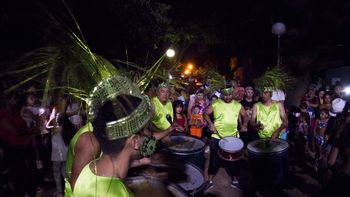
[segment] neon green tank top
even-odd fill
[[[170,127],[170,123],[167,121],[166,116],[168,113],[171,117],[172,121],[174,120],[173,115],[174,112],[173,111],[172,103],[169,101],[164,105],[159,101],[158,97],[153,97],[152,99],[153,105],[154,103],[155,109],[154,115],[152,121],[152,122],[157,128],[161,130],[165,130],[169,128]]]
[[[221,99],[217,99],[212,105],[214,117],[214,124],[216,129],[219,134],[220,135],[214,134],[212,134],[212,137],[217,139],[229,136],[239,137],[238,128],[238,119],[241,108],[242,107],[240,103],[234,100],[230,103],[226,103]]]
[[[72,166],[75,153],[74,151],[75,145],[79,137],[83,134],[87,132],[91,132],[93,131],[93,127],[91,123],[89,121],[88,123],[78,130],[79,131],[75,134],[70,142],[67,155],[66,166],[66,175],[67,177],[65,179],[65,197],[69,197],[72,196],[72,192],[70,183],[69,179],[70,181],[72,170]]]
[[[98,176],[93,173],[90,168],[91,161],[90,163],[86,165],[83,169],[76,182],[73,194],[74,197],[128,197],[133,196],[131,193],[120,179],[113,177],[108,177]]]
[[[282,122],[280,116],[279,107],[278,102],[274,102],[272,105],[268,106],[263,105],[260,101],[257,105],[257,122],[259,122],[263,124],[264,128],[258,132],[259,137],[262,138],[268,138],[272,136],[273,132],[281,126]]]

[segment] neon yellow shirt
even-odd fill
[[[281,126],[282,122],[280,115],[278,102],[273,102],[273,104],[269,106],[265,106],[263,103],[259,102],[258,104],[257,102],[257,122],[259,122],[263,124],[264,128],[258,132],[259,137],[262,138],[268,138],[272,136],[273,132]]]
[[[70,181],[69,181],[71,177],[73,160],[75,155],[74,149],[75,147],[75,145],[79,137],[83,134],[87,132],[91,132],[93,131],[93,127],[91,123],[89,121],[88,123],[78,130],[78,131],[73,137],[70,142],[67,155],[66,166],[66,173],[67,177],[65,179],[65,197],[68,197],[72,196],[72,190],[71,188]]]
[[[172,103],[169,101],[164,105],[159,101],[158,97],[153,97],[152,100],[153,103],[155,108],[154,116],[152,120],[152,122],[157,128],[161,130],[165,130],[169,128],[170,126],[170,124],[166,118],[166,116],[168,113],[171,117],[172,121],[174,120],[173,115],[174,112],[173,111]]]
[[[211,137],[219,139],[224,137],[231,136],[239,137],[238,128],[238,119],[241,108],[242,107],[240,103],[234,100],[231,101],[233,102],[227,103],[225,102],[221,99],[217,99],[212,105],[213,112],[214,116],[214,125],[219,135],[215,134],[212,134]]]
[[[90,168],[91,161],[90,163],[86,165],[83,169],[76,182],[73,194],[74,197],[128,197],[133,196],[131,192],[127,189],[122,180],[115,177],[108,177],[98,176],[93,173]]]

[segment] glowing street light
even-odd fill
[[[186,69],[184,72],[185,76],[186,75],[190,74],[190,70]]]
[[[192,70],[194,66],[192,65],[194,64],[189,63],[191,64],[188,64],[187,68],[190,70]]]
[[[166,52],[167,57],[171,57],[170,58],[175,56],[175,51],[173,49],[169,48]]]

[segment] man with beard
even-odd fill
[[[228,87],[221,89],[221,99],[216,100],[211,106],[208,106],[204,116],[205,120],[208,122],[209,128],[212,133],[210,141],[210,158],[208,171],[209,179],[206,185],[206,190],[214,186],[213,179],[215,175],[218,171],[221,164],[226,164],[225,167],[226,171],[230,176],[232,180],[231,186],[236,188],[240,187],[238,182],[239,168],[239,161],[227,163],[220,159],[218,155],[219,146],[218,144],[220,139],[231,136],[234,137],[239,137],[239,124],[238,120],[241,116],[243,124],[240,127],[242,132],[247,132],[247,122],[248,120],[246,112],[242,106],[239,102],[233,99],[233,87]],[[214,113],[213,114],[214,119],[213,122],[210,118],[210,114]]]

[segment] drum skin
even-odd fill
[[[287,142],[279,139],[268,139],[261,139],[250,142],[247,147],[248,151],[248,156],[252,169],[252,173],[253,181],[257,189],[269,190],[270,189],[282,189],[283,185],[286,178],[288,167],[288,154],[289,146]]]
[[[188,136],[170,136],[171,142],[172,144],[168,145],[166,144],[162,144],[163,148],[163,150],[166,154],[170,154],[174,156],[175,158],[189,162],[195,165],[200,169],[204,171],[205,158],[204,157],[205,144],[199,139],[194,137]]]
[[[130,169],[133,172],[129,174],[128,178],[135,182],[142,182],[139,177],[143,177],[143,182],[151,180],[159,181],[163,183],[169,183],[165,185],[175,185],[177,186],[189,196],[201,197],[204,193],[205,182],[205,178],[202,170],[193,164],[182,160],[178,160],[171,164],[162,164],[152,165],[154,164],[142,166]],[[136,186],[134,190],[138,191],[142,189],[137,187]],[[144,186],[144,183],[143,185],[139,183],[133,183],[139,185]],[[132,179],[138,179],[135,181]],[[153,183],[156,185],[157,183]]]
[[[166,196],[173,197],[186,197],[188,196],[185,191],[183,191],[180,187],[173,183],[167,184],[163,184],[159,179],[153,178],[146,178],[142,176],[137,176],[133,177],[126,177],[125,182],[128,187],[133,193],[136,197],[147,197],[145,196],[160,197]]]
[[[243,148],[244,146],[243,141],[238,138],[232,137],[225,137],[219,141],[219,148],[218,153],[219,157],[227,161],[235,161],[240,160],[243,154]]]

